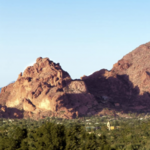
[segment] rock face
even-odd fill
[[[16,81],[13,81],[8,84],[8,85],[15,82]],[[1,94],[1,89],[3,88],[0,88],[0,92]]]
[[[117,74],[121,75],[125,74],[129,76],[129,80],[132,82],[134,87],[137,86],[138,86],[139,90],[140,90],[140,94],[143,94],[145,92],[150,92],[150,85],[149,87],[150,79],[150,66],[149,68],[150,63],[149,58],[150,60],[150,42],[145,44],[144,44],[140,46],[128,54],[126,55],[113,66],[112,71],[116,73]]]
[[[47,116],[57,116],[65,118],[71,118],[80,117],[84,115],[99,115],[101,112],[106,115],[110,113],[115,116],[115,110],[119,110],[123,113],[125,111],[133,110],[140,111],[150,111],[149,107],[150,105],[150,47],[150,43],[147,43],[140,46],[125,56],[115,64],[114,64],[112,69],[109,71],[105,69],[95,72],[89,76],[84,76],[77,80],[72,80],[69,74],[62,69],[60,65],[55,63],[47,58],[38,58],[33,66],[27,67],[24,72],[19,74],[18,78],[15,83],[12,83],[2,89],[0,95],[0,115],[3,117],[8,117],[27,118],[29,117],[35,119],[43,118]],[[109,111],[110,107],[112,109]],[[106,110],[103,108],[107,108]]]
[[[102,95],[106,95],[110,97],[110,102],[114,103],[118,103],[117,106],[120,106],[120,103],[124,108],[126,107],[133,106],[131,107],[143,106],[144,110],[150,106],[150,60],[150,42],[140,46],[125,56],[115,64],[114,64],[112,69],[109,71],[105,69],[96,72],[89,76],[85,76],[81,78],[86,84],[87,87],[90,93],[94,95],[97,100],[97,101],[101,101],[101,99]]]
[[[84,82],[79,80],[73,81],[68,73],[63,70],[60,65],[55,63],[47,58],[43,58],[39,57],[34,65],[26,68],[24,72],[19,74],[18,78],[15,83],[10,84],[2,89],[0,96],[0,104],[9,108],[15,108],[19,110],[23,110],[26,117],[36,116],[41,115],[39,116],[44,116],[44,114],[53,116],[57,116],[61,115],[62,117],[67,118],[77,117],[80,115],[85,115],[88,109],[86,105],[92,105],[97,103],[93,96],[88,94],[88,91]]]

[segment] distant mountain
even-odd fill
[[[8,84],[8,85],[15,82],[16,81],[13,81]],[[0,93],[2,88],[2,86],[0,89]]]

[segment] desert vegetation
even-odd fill
[[[133,117],[125,118],[117,117],[119,118],[113,118],[108,116],[96,117],[90,116],[92,117],[85,117],[68,120],[60,118],[48,118],[42,119],[37,121],[29,119],[8,119],[0,118],[0,150],[150,150],[150,141],[149,143],[150,136],[150,120],[148,114],[146,119],[144,115],[137,118],[134,113],[130,115]],[[112,130],[108,130],[107,125],[108,120],[112,128]]]

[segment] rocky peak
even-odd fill
[[[39,80],[45,82],[50,85],[53,86],[62,85],[63,79],[64,81],[67,80],[71,80],[71,79],[70,75],[66,72],[62,70],[61,66],[58,64],[60,63],[56,64],[54,62],[49,60],[49,58],[45,58],[39,57],[38,59],[37,57],[36,63],[32,66],[27,67],[24,72],[22,76],[22,73],[20,73],[18,79],[22,79],[27,80],[25,81],[30,82],[32,80]]]
[[[0,97],[3,100],[0,100],[0,104],[2,104],[8,108],[14,108],[25,111],[25,116],[32,117],[32,114],[36,114],[37,117],[40,112],[41,116],[46,111],[49,115],[51,112],[54,116],[58,116],[61,111],[65,112],[62,116],[66,118],[71,118],[79,115],[79,116],[87,113],[88,109],[87,105],[97,104],[93,96],[89,95],[88,91],[84,82],[80,80],[72,80],[69,74],[62,69],[60,65],[55,63],[47,58],[38,57],[36,63],[32,66],[27,67],[24,72],[19,74],[16,82],[3,88]]]
[[[150,42],[145,44],[144,44],[138,47],[134,50],[128,54],[126,55],[114,65],[111,71],[115,73],[116,74],[122,75],[125,74],[129,76],[129,80],[133,83],[134,86],[138,86],[140,91],[140,94],[142,94],[147,91],[147,93],[150,89],[146,86],[150,83],[149,77],[150,79],[150,66],[149,68],[150,62]],[[145,88],[147,87],[147,89]]]
[[[81,78],[86,84],[88,91],[92,94],[93,94],[97,101],[102,102],[102,96],[105,95],[109,96],[111,98],[107,106],[117,103],[118,103],[120,108],[122,107],[124,109],[129,109],[129,106],[136,107],[140,106],[144,108],[146,111],[146,108],[149,109],[150,103],[150,66],[150,42],[137,47],[137,48],[126,55],[116,63],[114,64],[112,69],[109,71],[105,69],[100,70],[93,73],[92,75],[88,76],[81,77]]]

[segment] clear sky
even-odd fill
[[[94,72],[104,68],[110,70],[115,63],[125,55],[140,45],[150,41],[150,0],[0,0],[0,88],[11,82],[16,80],[20,72],[23,72],[26,67],[33,64],[38,57],[48,57],[56,63],[60,63],[61,67],[71,75],[72,79],[79,78],[84,75],[89,75]]]

